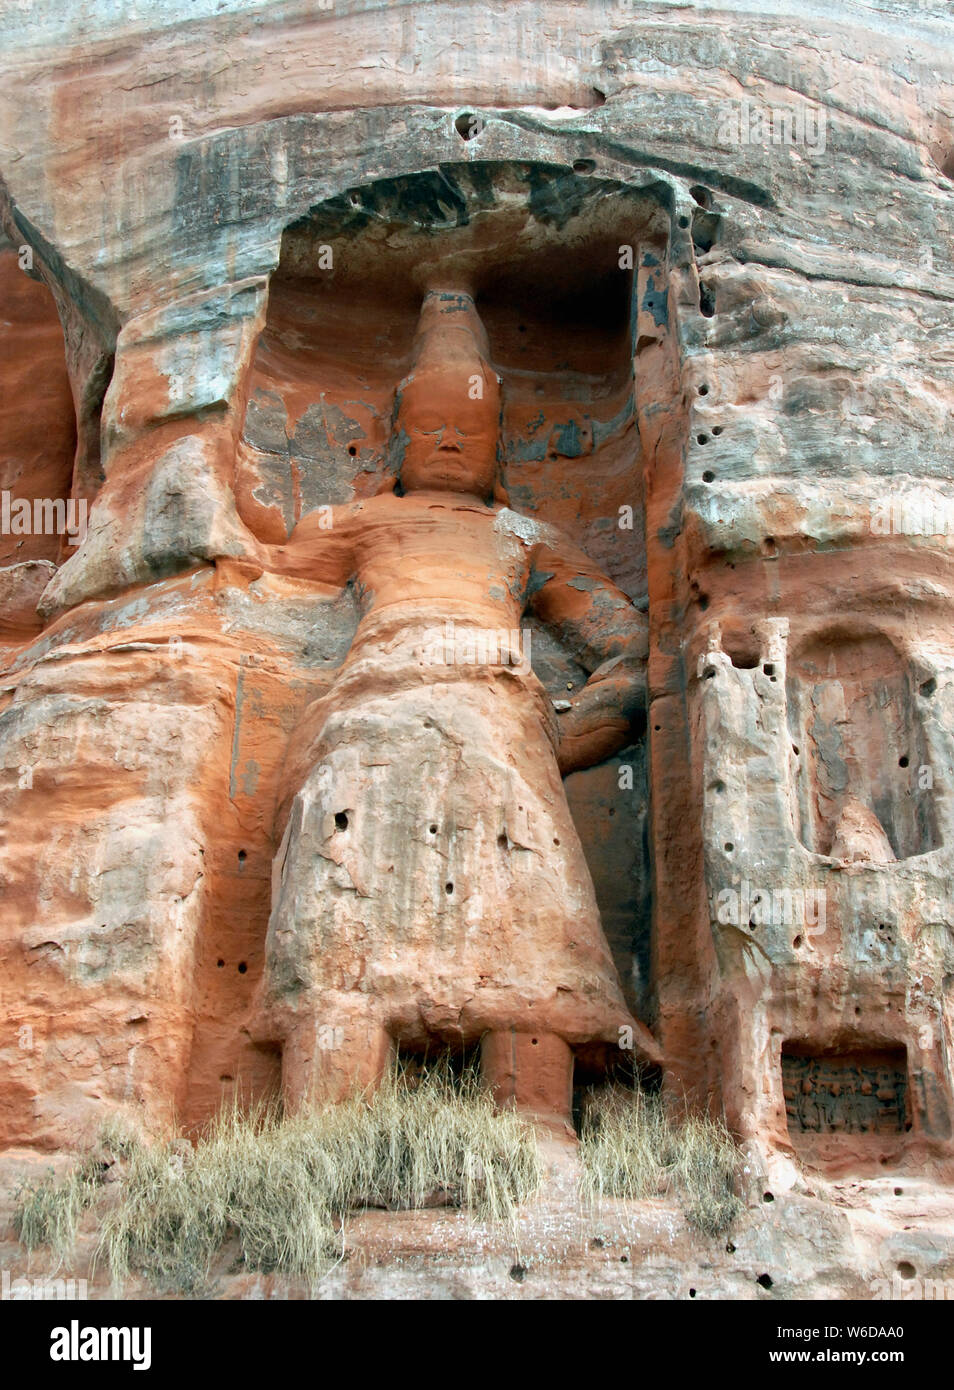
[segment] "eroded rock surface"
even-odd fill
[[[943,5],[746,7],[556,4],[191,4],[169,0],[148,17],[51,5],[5,21],[0,127],[0,888],[0,1147],[55,1155],[81,1146],[114,1111],[151,1130],[203,1123],[224,1099],[372,1080],[394,1050],[483,1047],[486,1078],[501,1098],[567,1123],[576,1089],[639,1063],[657,1068],[667,1092],[724,1115],[746,1150],[753,1202],[771,1190],[779,1211],[745,1217],[752,1249],[775,1249],[805,1216],[803,1260],[755,1296],[869,1296],[872,1279],[926,1277],[886,1194],[915,1182],[945,1278],[953,1136],[954,579],[951,568],[954,71]],[[608,1297],[674,1287],[650,1240],[627,1287],[604,1272]],[[346,1274],[338,1292],[411,1288],[401,1277]],[[726,1262],[712,1291],[747,1296]],[[459,1290],[500,1289],[470,1271]],[[455,1242],[430,1214],[427,1240]]]

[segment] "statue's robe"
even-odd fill
[[[650,1044],[649,1034],[629,1015],[601,924],[593,886],[557,766],[555,716],[545,691],[527,664],[472,664],[466,660],[438,659],[445,621],[459,633],[481,621],[455,605],[390,604],[362,620],[346,662],[318,709],[308,775],[295,796],[275,867],[273,905],[267,940],[266,1003],[279,1035],[298,1042],[320,1030],[329,1047],[369,1021],[406,1045],[476,1041],[487,1031],[510,1029],[556,1033],[572,1046],[599,1041],[618,1045],[623,1028]]]

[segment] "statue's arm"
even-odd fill
[[[263,571],[340,587],[344,586],[354,573],[355,510],[353,506],[323,507],[304,516],[285,543],[276,545],[256,541],[253,556]]]
[[[570,708],[559,713],[560,741],[559,762],[562,775],[605,760],[633,740],[645,716],[648,620],[578,547],[556,534],[535,548],[532,565],[532,608],[543,623],[567,646],[589,675],[585,686],[569,700]]]

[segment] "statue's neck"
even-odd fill
[[[414,489],[404,494],[405,497],[433,504],[440,503],[451,507],[458,506],[472,506],[477,505],[487,508],[492,507],[492,501],[473,492],[456,491],[436,489]]]

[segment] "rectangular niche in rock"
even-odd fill
[[[911,770],[931,762],[920,715],[915,679],[909,660],[884,633],[831,629],[814,635],[792,654],[789,669],[789,707],[793,742],[805,748],[806,755],[800,762],[799,799],[800,838],[807,849],[843,862],[889,863],[927,853],[939,845],[933,798],[918,784]]]
[[[788,1126],[791,1136],[844,1134],[899,1135],[906,1130],[907,1059],[905,1047],[837,1052],[815,1052],[795,1044],[788,1044],[782,1051],[782,1076]]]

